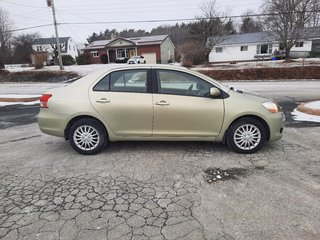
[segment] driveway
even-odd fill
[[[220,144],[201,142],[123,142],[113,143],[100,154],[93,156],[78,155],[63,139],[41,134],[34,120],[34,115],[37,111],[34,107],[28,112],[19,105],[16,113],[9,107],[1,108],[2,119],[7,119],[10,125],[5,124],[1,127],[0,150],[0,239],[160,239],[244,239],[319,239],[320,231],[320,164],[319,160],[320,148],[320,125],[298,125],[292,124],[286,129],[283,140],[265,146],[259,153],[251,155],[242,155],[231,152],[228,148]],[[285,92],[281,91],[273,97],[294,105],[301,101],[319,99],[319,93],[312,88],[301,97],[302,92],[298,89],[286,96]],[[259,82],[256,86],[261,86],[261,91],[271,95],[272,90],[264,91]]]
[[[249,155],[240,155],[219,144],[199,142],[201,143],[126,142],[114,143],[99,155],[91,156],[83,156],[74,152],[65,140],[40,134],[36,123],[2,130],[0,144],[1,157],[0,166],[0,238],[5,239],[247,239],[317,239],[320,234],[320,178],[319,149],[320,128],[287,128],[283,140],[267,146],[257,154]],[[209,182],[204,171],[210,168],[227,172],[230,178]]]

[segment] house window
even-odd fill
[[[42,46],[37,46],[36,49],[37,47],[37,51],[41,52],[42,50]]]
[[[94,57],[99,57],[99,55],[98,51],[91,51],[91,53],[93,56]]]
[[[272,44],[263,44],[261,45],[257,45],[257,49],[256,54],[272,54]]]
[[[248,46],[241,46],[240,49],[240,51],[248,51]]]
[[[223,48],[221,47],[217,47],[215,49],[217,54],[218,53],[222,53],[223,52]]]
[[[125,49],[118,49],[117,52],[117,58],[127,57],[126,56],[126,54]]]
[[[295,47],[300,48],[298,47],[302,48],[304,46],[304,42],[303,41],[301,42],[296,42]]]

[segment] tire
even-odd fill
[[[229,127],[227,134],[227,143],[230,148],[234,151],[238,153],[251,154],[256,152],[262,148],[265,143],[266,139],[266,130],[262,123],[255,119],[246,117],[238,120]]]
[[[87,118],[81,119],[75,122],[71,127],[69,133],[69,140],[70,144],[74,150],[81,154],[86,155],[91,155],[96,154],[103,150],[108,142],[107,133],[104,126],[98,121],[94,119]]]

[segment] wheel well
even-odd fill
[[[83,116],[78,116],[70,120],[67,125],[64,131],[64,136],[65,140],[68,140],[69,138],[69,131],[72,125],[77,121],[81,119],[93,119],[101,123],[104,128],[105,128],[107,135],[108,137],[108,132],[104,124],[98,119],[94,117],[87,115],[81,115]]]
[[[268,125],[265,120],[258,116],[254,115],[246,115],[239,117],[229,124],[228,128],[224,135],[223,139],[223,143],[226,143],[226,140],[227,134],[231,125],[240,119],[245,118],[251,118],[256,120],[260,122],[261,122],[264,127],[266,131],[266,138],[269,142],[270,136],[270,129]]]

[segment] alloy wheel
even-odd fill
[[[76,146],[82,150],[87,151],[95,149],[98,145],[100,140],[99,132],[94,127],[87,125],[81,125],[83,126],[79,126],[75,131],[73,135],[73,139]]]
[[[239,126],[236,130],[234,134],[234,142],[239,149],[245,150],[249,150],[253,149],[258,146],[261,141],[261,133],[258,127],[252,124],[246,124]]]

